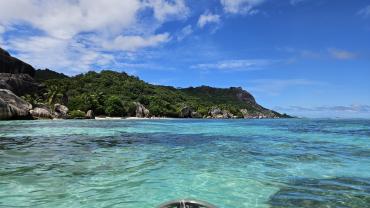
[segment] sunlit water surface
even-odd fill
[[[0,207],[51,207],[55,208],[80,207],[92,208],[97,207],[150,208],[168,200],[180,198],[194,198],[205,200],[224,208],[244,207],[253,208],[270,207],[274,208],[313,207],[350,207],[357,208],[370,207],[370,120],[307,120],[292,119],[288,120],[138,120],[100,121],[91,120],[41,121],[0,121]]]

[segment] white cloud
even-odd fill
[[[223,5],[223,8],[226,13],[237,14],[239,13],[244,14],[255,14],[256,12],[256,10],[254,8],[264,2],[266,0],[221,0],[221,4]]]
[[[3,41],[2,34],[5,33],[5,27],[1,25],[0,26],[0,46],[4,45]]]
[[[204,63],[198,64],[191,66],[191,68],[202,69],[206,69],[206,70],[210,69],[214,69],[232,71],[241,71],[258,70],[275,62],[275,61],[263,59],[241,59],[237,60],[226,60],[213,63]]]
[[[91,65],[106,66],[114,62],[114,58],[112,55],[103,53],[97,50],[92,49],[88,49],[82,44],[75,42],[67,42],[62,39],[41,36],[39,37],[32,37],[24,39],[16,38],[11,40],[8,44],[9,47],[18,52],[17,57],[29,63],[31,63],[37,68],[47,68],[54,67],[62,71],[67,74],[74,74],[87,71],[92,70]]]
[[[70,1],[56,0],[52,1],[44,0],[2,0],[0,10],[0,21],[6,24],[23,23],[27,23],[38,29],[45,31],[48,35],[59,38],[69,39],[81,32],[88,32],[105,30],[119,32],[120,30],[128,27],[135,23],[137,13],[141,7],[139,0],[127,0],[123,1],[119,0],[107,0],[103,1],[97,0],[93,1],[89,0]]]
[[[183,28],[181,30],[178,34],[177,36],[177,40],[180,41],[187,37],[188,36],[193,33],[193,30],[191,25],[188,25]]]
[[[0,35],[5,32],[5,27],[1,25],[0,26]]]
[[[120,36],[116,37],[114,41],[105,43],[103,46],[106,49],[114,50],[131,51],[135,51],[142,48],[151,47],[157,46],[162,43],[167,42],[170,40],[169,34],[167,33],[162,33],[164,34],[159,34],[147,37],[137,36]]]
[[[314,50],[300,49],[288,47],[284,47],[286,48],[278,48],[279,51],[290,53],[296,56],[295,58],[299,57],[309,59],[315,59],[332,58],[342,60],[349,60],[358,57],[358,54],[351,52],[347,50],[335,48],[330,48],[319,50]]]
[[[328,49],[329,54],[334,58],[337,59],[343,60],[347,60],[352,59],[356,57],[356,54],[348,51],[334,48],[330,48],[332,49]]]
[[[359,15],[363,16],[365,18],[370,17],[370,5],[367,6],[359,11],[358,14]]]
[[[199,18],[197,23],[200,28],[203,28],[206,24],[215,23],[216,23],[216,24],[220,22],[220,17],[219,15],[206,12],[207,13],[202,14]]]
[[[186,18],[188,10],[184,0],[176,0],[172,1],[162,0],[149,0],[145,1],[137,0],[46,0],[2,0],[0,10],[0,23],[10,24],[17,23],[27,23],[48,33],[49,35],[60,38],[70,38],[79,33],[84,32],[101,32],[120,33],[123,29],[127,29],[136,25],[139,21],[137,16],[140,11],[145,8],[153,9],[154,17],[158,20],[162,22],[172,18]]]
[[[123,62],[122,57],[130,58],[138,50],[150,47],[155,47],[167,42],[171,39],[169,34],[164,31],[159,34],[155,32],[164,22],[187,18],[189,11],[184,0],[63,0],[1,0],[0,13],[0,42],[4,48],[12,49],[18,56],[36,67],[49,67],[63,72],[67,70],[86,71],[91,67],[102,66],[112,63],[118,58]],[[27,35],[18,35],[17,26],[25,28]],[[140,15],[148,9],[153,10],[153,15]],[[11,38],[4,38],[7,31],[15,33]]]
[[[186,5],[184,0],[175,0],[171,1],[163,0],[146,0],[145,5],[149,7],[153,8],[155,18],[160,21],[164,21],[164,20],[169,18],[182,19],[187,17],[189,12],[189,9]]]

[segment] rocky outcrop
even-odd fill
[[[148,118],[150,114],[150,111],[149,110],[145,108],[145,106],[138,102],[136,102],[132,103],[136,106],[135,115],[135,117],[142,118]]]
[[[32,109],[32,105],[29,103],[20,98],[10,91],[5,89],[0,89],[0,120],[17,119],[31,119],[30,112],[28,112]]]
[[[270,110],[263,107],[257,103],[252,95],[248,92],[239,87],[237,88],[229,88],[234,91],[238,100],[248,104],[253,111],[249,111],[246,109],[241,109],[240,111],[244,118],[248,119],[249,118],[278,118],[282,116],[278,113]]]
[[[8,52],[1,48],[0,49],[0,73],[20,74],[27,74],[31,76],[32,78],[35,74],[35,69],[30,65],[18,59],[11,56]]]
[[[219,118],[221,119],[234,118],[234,115],[230,112],[227,110],[223,110],[217,107],[215,107],[211,109],[208,114],[209,114],[209,118]]]
[[[7,89],[11,91],[16,95],[21,96],[27,94],[32,94],[40,91],[44,86],[35,82],[33,78],[35,74],[35,69],[30,65],[18,59],[13,57],[6,51],[0,48],[0,89]]]
[[[180,111],[179,116],[181,118],[192,118],[192,112],[194,111],[191,107],[187,106],[183,107]]]
[[[231,87],[230,90],[234,93],[238,100],[249,104],[252,105],[259,105],[256,102],[254,97],[247,91],[240,87]]]
[[[33,78],[30,75],[26,74],[16,74],[4,73],[0,73],[0,89],[7,89],[11,91],[15,94],[19,96],[22,96],[26,94],[32,94],[41,91],[45,86],[41,84],[35,82]]]
[[[202,115],[199,113],[195,111],[191,113],[191,118],[202,118]]]
[[[208,112],[210,113],[208,113],[211,118],[222,118],[223,116],[222,110],[219,108],[213,108]]]
[[[242,113],[243,118],[249,118],[249,113],[247,109],[240,109],[241,115]]]
[[[93,111],[91,110],[87,111],[87,112],[85,116],[86,119],[95,119],[95,116]]]
[[[280,114],[279,113],[265,108],[258,104],[252,94],[240,87],[221,88],[217,88],[206,86],[202,86],[198,87],[194,87],[179,89],[186,94],[197,97],[201,101],[207,103],[211,103],[220,106],[226,104],[235,107],[237,106],[242,109],[249,109],[243,113],[241,110],[241,114],[237,113],[238,117],[242,117],[242,113],[244,118],[289,118],[289,116]],[[219,118],[230,117],[231,115],[226,112],[222,113],[222,109],[212,109],[205,117],[214,118]],[[235,118],[235,115],[232,116]]]
[[[197,112],[191,107],[187,106],[185,106],[181,108],[179,113],[179,117],[182,118],[201,118],[201,115]]]
[[[50,109],[46,108],[37,107],[35,108],[34,109],[30,111],[30,113],[33,119],[51,119],[53,118]]]
[[[179,116],[181,118],[192,118],[192,114],[194,111],[194,109],[188,106],[183,107],[180,111]]]
[[[54,117],[57,118],[61,119],[65,119],[67,118],[69,109],[65,106],[60,104],[55,104],[54,107]]]
[[[234,118],[234,115],[230,112],[227,110],[222,110],[222,114],[223,118],[226,118],[224,119],[229,118]]]

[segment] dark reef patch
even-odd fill
[[[271,208],[314,208],[359,208],[370,207],[370,178],[356,178],[342,177],[344,178],[320,179],[314,179],[306,178],[295,180],[293,180],[271,197],[269,201]]]

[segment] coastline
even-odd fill
[[[139,117],[95,117],[95,120],[171,120],[175,118],[163,117],[149,117],[147,118],[143,117],[145,118]]]

